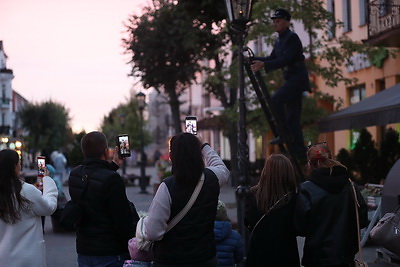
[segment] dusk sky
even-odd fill
[[[7,67],[13,70],[15,78],[12,83],[12,88],[29,101],[37,103],[50,100],[63,104],[69,111],[72,129],[76,132],[83,130],[90,131],[99,129],[103,116],[128,98],[133,87],[134,81],[132,77],[127,77],[131,67],[126,64],[129,60],[128,55],[123,55],[122,38],[127,36],[123,24],[133,14],[138,14],[146,4],[147,0],[0,0],[0,38],[3,42],[4,50],[8,57]],[[139,91],[141,86],[136,85],[134,90]]]

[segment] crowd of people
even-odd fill
[[[180,133],[169,140],[170,159],[172,166],[172,175],[162,181],[152,201],[146,216],[139,218],[134,205],[127,198],[124,182],[117,171],[123,160],[115,153],[112,160],[108,162],[108,145],[106,136],[100,132],[90,132],[81,139],[81,149],[85,158],[82,164],[71,171],[69,179],[69,190],[72,202],[80,203],[84,213],[76,224],[76,241],[77,261],[79,266],[234,266],[242,262],[249,266],[300,266],[296,236],[306,237],[301,265],[308,267],[319,266],[352,266],[357,249],[357,226],[351,182],[345,166],[334,160],[326,143],[317,144],[310,147],[307,152],[310,174],[306,182],[298,184],[291,161],[284,154],[272,154],[267,159],[257,184],[252,188],[246,199],[246,209],[244,222],[251,234],[246,256],[244,239],[234,230],[226,212],[225,204],[219,200],[220,187],[228,181],[230,173],[220,157],[210,146],[199,137],[188,133]],[[50,215],[57,209],[58,189],[47,168],[43,181],[43,192],[19,178],[21,170],[19,156],[14,150],[0,150],[0,252],[0,262],[6,266],[45,266],[45,247],[40,217]],[[139,223],[145,239],[153,242],[152,251],[153,258],[151,265],[132,259],[128,249],[128,241],[135,236]],[[197,197],[188,211],[172,229],[167,229],[169,223],[184,207],[201,179],[203,183]],[[357,189],[361,227],[365,227],[367,222],[367,206]]]
[[[86,134],[81,141],[81,149],[84,156],[83,163],[71,170],[68,181],[71,200],[83,212],[76,221],[76,249],[78,266],[83,267],[114,266],[197,267],[233,266],[242,263],[249,267],[267,266],[280,267],[320,267],[325,266],[346,267],[353,266],[355,255],[358,251],[358,234],[355,203],[359,203],[359,225],[364,228],[367,223],[367,207],[359,191],[355,194],[346,167],[333,159],[327,143],[316,144],[306,149],[300,125],[301,101],[302,93],[310,89],[309,81],[301,43],[297,35],[289,30],[291,16],[286,10],[278,9],[271,18],[279,37],[270,56],[263,58],[255,58],[251,67],[254,72],[263,68],[267,71],[282,68],[286,83],[273,95],[272,100],[276,103],[278,118],[283,124],[287,133],[293,133],[285,140],[294,144],[298,159],[308,161],[310,173],[306,181],[299,185],[291,162],[284,154],[272,154],[266,160],[258,182],[246,197],[246,205],[244,223],[250,234],[249,247],[245,249],[244,240],[237,231],[233,230],[224,205],[219,199],[220,189],[229,180],[230,172],[216,151],[198,136],[188,133],[177,134],[169,140],[169,159],[171,163],[171,175],[162,180],[145,217],[140,218],[133,203],[128,200],[124,182],[117,170],[124,160],[118,157],[118,150],[127,148],[115,146],[113,158],[109,161],[107,137],[102,133],[96,131]],[[0,152],[0,266],[46,266],[45,247],[41,217],[53,214],[63,193],[62,187],[66,161],[60,152],[51,156],[54,166],[47,166],[43,180],[42,191],[20,179],[21,161],[16,151],[6,149]],[[132,258],[128,249],[128,241],[136,235],[139,230],[143,239],[152,243],[151,250],[152,262],[145,262]],[[303,257],[299,258],[297,236],[305,237]],[[190,208],[171,229],[169,225],[186,207],[190,201]],[[167,172],[161,161],[156,166],[162,176]],[[278,137],[272,144],[283,142]],[[155,162],[162,156],[158,153]],[[196,190],[196,198],[191,201]]]

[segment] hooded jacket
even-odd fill
[[[358,250],[356,215],[355,212],[355,203],[352,188],[347,171],[344,167],[338,166],[333,167],[317,169],[312,172],[309,180],[301,184],[296,204],[295,217],[295,226],[297,231],[300,236],[304,236],[305,240],[302,263],[305,266],[319,266],[344,265],[353,261],[354,257]],[[367,226],[367,207],[363,198],[357,189],[357,198],[360,205],[358,209],[360,221],[360,228]]]
[[[234,267],[236,262],[237,263],[241,262],[244,256],[244,247],[242,239],[239,233],[233,230],[232,229],[232,224],[228,221],[214,221],[214,232],[216,243],[218,263],[218,266],[223,267]]]

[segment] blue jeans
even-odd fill
[[[95,256],[80,254],[78,254],[78,263],[79,267],[106,267],[104,266],[111,267],[122,267],[124,263],[124,261],[130,259],[130,258],[129,254],[118,255],[104,256]]]

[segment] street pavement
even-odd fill
[[[77,255],[75,249],[75,232],[69,232],[65,233],[55,232],[54,233],[50,216],[47,216],[44,229],[47,253],[47,267],[73,267],[78,266],[76,262]],[[147,188],[148,194],[140,194],[140,188],[138,185],[138,179],[128,185],[126,190],[127,192],[128,199],[134,203],[139,213],[141,211],[146,212],[148,209],[154,194],[153,185],[154,184],[159,182],[156,173],[155,169],[152,165],[146,168],[146,175],[150,175],[150,184]],[[382,249],[367,242],[366,246],[363,247],[363,252],[362,252],[364,261],[368,263],[370,267],[376,267],[395,266],[400,267],[400,264],[389,263],[388,258],[384,257],[378,257],[377,250]],[[228,215],[234,225],[237,225],[237,209],[235,192],[235,188],[228,184],[221,188],[220,196],[220,200],[226,203]],[[136,167],[128,167],[125,173],[140,175],[140,170]],[[298,242],[300,255],[302,255],[302,249],[304,242],[304,238],[298,238]],[[68,186],[64,186],[64,190],[69,198],[68,190]]]

